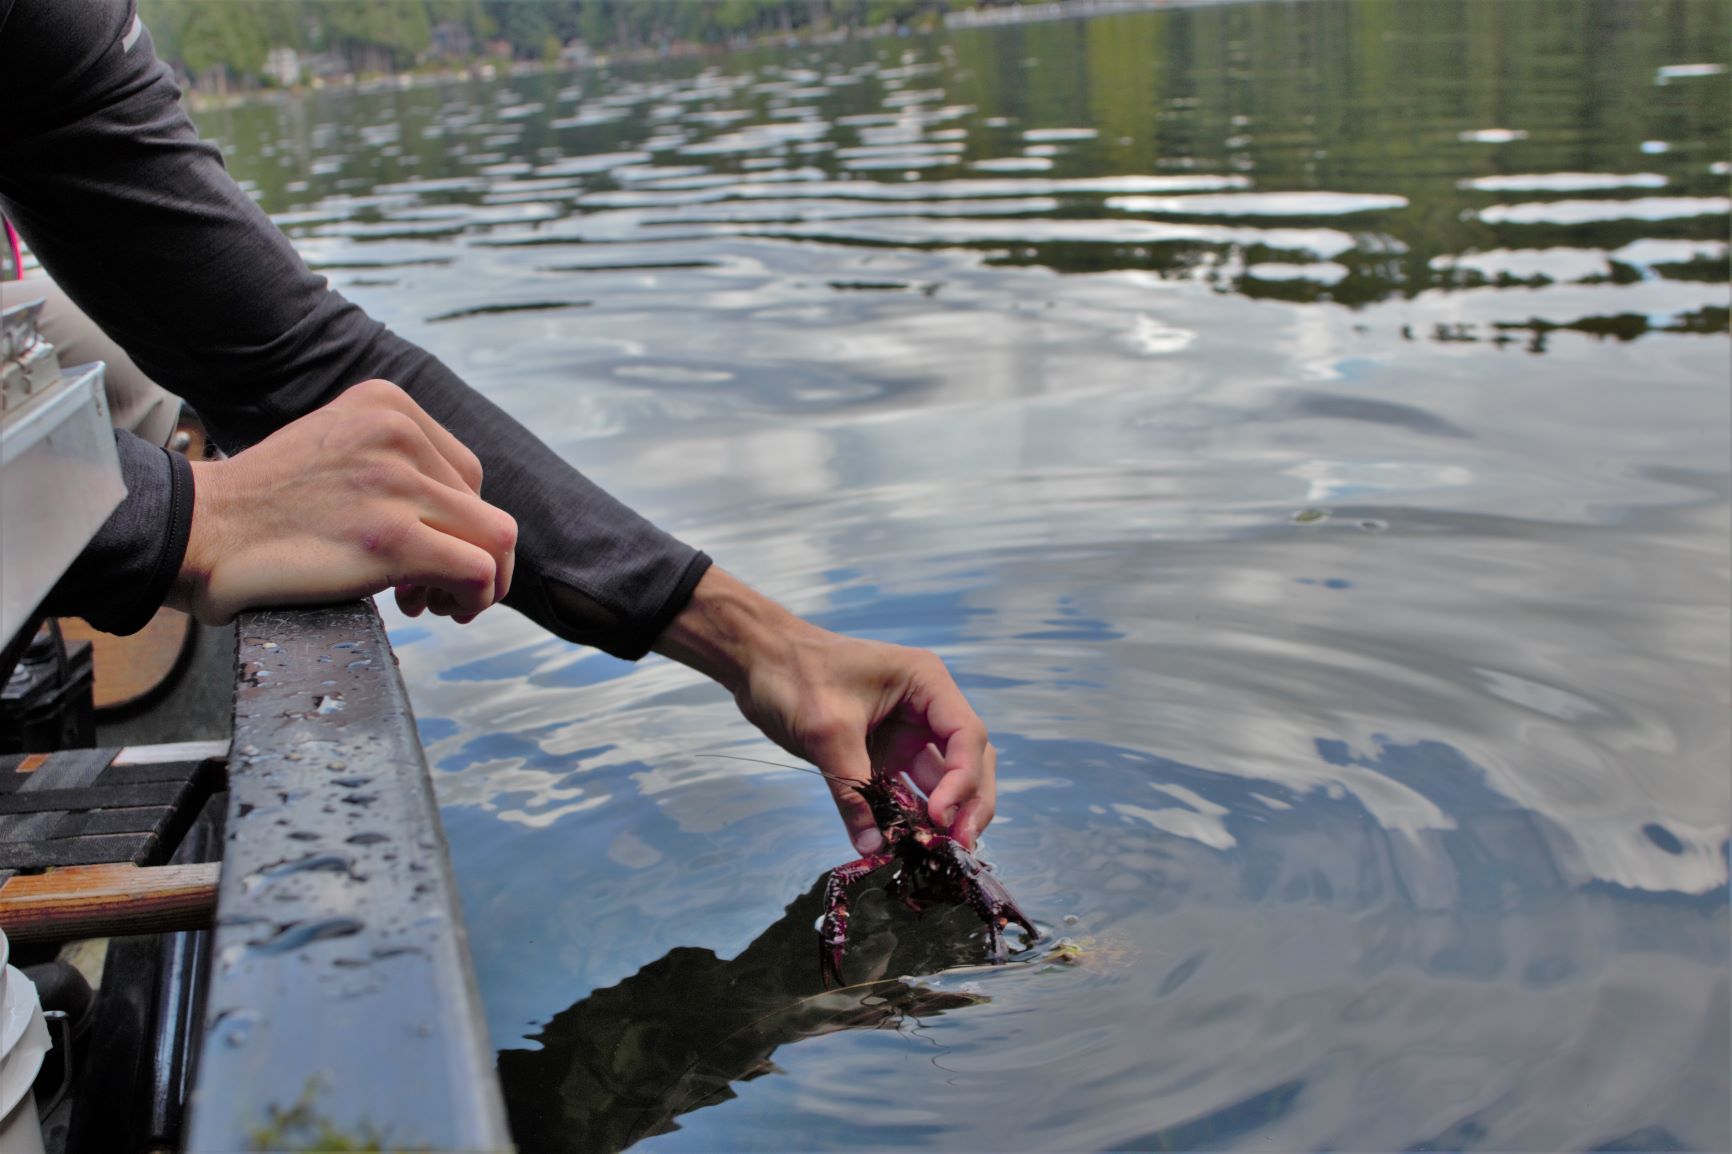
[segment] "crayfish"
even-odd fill
[[[1006,960],[1005,928],[1013,922],[1023,930],[1028,942],[1039,941],[1040,935],[987,865],[931,821],[924,801],[905,780],[875,769],[870,782],[854,785],[870,807],[885,842],[883,849],[831,870],[825,892],[825,911],[820,928],[820,950],[825,984],[842,985],[841,964],[847,941],[849,915],[846,887],[885,866],[896,865],[888,887],[889,896],[917,911],[936,903],[968,905],[986,925],[994,965]]]

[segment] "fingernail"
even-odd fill
[[[855,835],[853,842],[857,851],[863,855],[875,853],[882,849],[884,843],[881,833],[876,829],[869,829]]]

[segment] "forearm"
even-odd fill
[[[790,638],[796,631],[810,627],[793,614],[718,567],[712,567],[700,578],[689,600],[656,641],[654,651],[695,669],[734,693],[747,682],[753,664],[783,653],[791,645]]]
[[[508,602],[560,635],[631,659],[642,655],[680,607],[709,562],[609,496],[425,350],[396,335],[329,288],[224,171],[218,150],[195,136],[167,70],[153,57],[148,32],[122,48],[131,9],[126,0],[83,0],[79,3],[17,5],[0,44],[0,72],[24,79],[0,124],[0,200],[67,293],[157,381],[194,404],[219,445],[234,454],[370,378],[390,379],[477,454],[485,471],[484,499],[511,514],[519,523],[518,575]]]

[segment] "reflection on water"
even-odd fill
[[[440,354],[589,473],[759,586],[825,626],[939,650],[995,730],[1004,795],[985,852],[1052,939],[995,970],[970,915],[914,917],[864,898],[849,966],[871,984],[820,995],[813,881],[850,854],[825,794],[805,775],[710,755],[775,756],[714,687],[669,662],[619,663],[493,613],[468,628],[394,621],[393,633],[433,760],[514,1125],[525,1150],[917,1148],[1728,1149],[1728,835],[1728,114],[1724,4],[1319,3],[1154,12],[253,105],[200,117],[264,204],[338,288]]]
[[[852,936],[851,962],[867,962],[876,977],[839,989],[825,989],[820,981],[813,925],[823,914],[822,886],[814,886],[737,956],[723,961],[708,949],[678,948],[614,986],[598,991],[556,1015],[537,1035],[540,1050],[506,1050],[500,1060],[516,1141],[527,1150],[616,1151],[638,1139],[671,1131],[678,1115],[737,1097],[733,1084],[780,1071],[771,1058],[783,1046],[850,1028],[915,1030],[933,1015],[990,1001],[985,995],[881,975],[934,973],[970,963],[962,917],[932,918],[924,925],[867,903],[859,910]],[[1053,967],[1079,964],[1081,952],[1074,947],[1057,961]]]

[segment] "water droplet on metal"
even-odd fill
[[[216,1019],[216,1034],[225,1046],[237,1050],[247,1044],[261,1020],[256,1010],[230,1010]]]
[[[348,917],[331,917],[290,923],[268,938],[251,944],[249,948],[255,953],[276,954],[291,952],[318,941],[354,935],[366,928],[360,920]]]
[[[284,862],[265,868],[248,875],[244,884],[248,892],[255,892],[274,881],[299,874],[310,872],[327,872],[342,873],[354,878],[351,860],[343,855],[327,852],[314,854]]]

